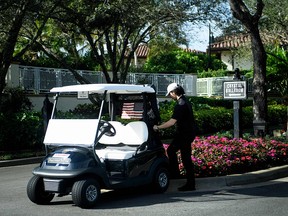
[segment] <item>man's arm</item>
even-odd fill
[[[170,127],[174,125],[176,125],[174,124],[178,121],[175,119],[171,118],[171,119],[166,122],[165,122],[162,124],[158,126],[156,125],[153,126],[153,129],[156,131],[160,129],[165,129]]]

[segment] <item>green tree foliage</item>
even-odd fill
[[[18,150],[41,148],[41,143],[43,136],[44,131],[42,122],[40,114],[32,111],[31,112],[32,104],[26,95],[24,91],[18,88],[10,88],[5,90],[2,100],[0,102],[0,151],[20,151]]]
[[[144,66],[144,72],[150,72],[154,73],[158,72],[169,73],[201,73],[206,70],[209,60],[206,54],[188,52],[181,49],[176,50],[172,51],[150,56]],[[212,70],[226,69],[226,65],[214,56],[211,57],[212,63]]]
[[[135,51],[140,43],[147,43],[154,38],[163,35],[167,36],[178,42],[183,40],[183,32],[180,27],[186,22],[200,19],[208,16],[207,5],[211,4],[215,5],[218,1],[213,1],[209,4],[196,1],[162,1],[126,0],[122,1],[117,0],[101,2],[73,1],[62,6],[63,13],[59,13],[59,17],[54,22],[68,23],[71,25],[68,40],[73,35],[83,36],[86,42],[87,48],[91,53],[92,58],[98,63],[105,76],[107,82],[125,82],[128,70]],[[112,70],[112,76],[107,72]],[[63,26],[58,24],[63,30]]]
[[[200,22],[218,13],[221,7],[217,8],[222,0],[215,0],[207,2],[202,2],[197,0],[179,1],[114,0],[106,1],[68,0],[70,1],[60,1],[55,11],[51,14],[50,18],[40,39],[35,41],[36,46],[33,47],[32,52],[37,54],[36,58],[42,57],[47,56],[57,63],[70,70],[80,83],[86,83],[90,81],[83,79],[73,68],[85,66],[96,66],[103,72],[107,82],[125,82],[126,76],[136,49],[140,43],[147,43],[159,35],[170,38],[179,43],[185,44],[185,34],[181,28],[185,22]],[[87,60],[92,59],[93,64],[84,65],[82,60],[85,55]],[[107,72],[112,71],[112,76]]]
[[[80,83],[90,83],[73,69],[78,68],[99,67],[104,74],[107,82],[124,82],[135,51],[139,44],[148,42],[159,35],[172,38],[179,43],[187,43],[183,39],[185,35],[181,27],[187,22],[197,23],[207,21],[208,17],[220,17],[216,15],[222,13],[221,0],[215,0],[202,2],[197,0],[179,1],[113,0],[105,1],[71,0],[67,1],[59,0],[49,0],[45,1],[33,0],[0,0],[0,23],[1,31],[0,36],[1,40],[0,53],[0,93],[5,88],[5,77],[12,61],[21,59],[25,52],[24,60],[29,61],[36,59],[45,61],[47,57],[53,60],[42,65],[55,64],[68,69]],[[85,64],[90,58],[92,63]],[[107,72],[112,70],[112,76]],[[37,60],[35,64],[41,65]]]
[[[5,89],[2,100],[0,102],[0,112],[8,114],[11,113],[15,113],[23,111],[31,110],[32,106],[32,104],[30,100],[28,98],[23,90],[19,88],[5,88]]]
[[[271,89],[269,90],[273,91],[282,96],[287,96],[288,94],[288,52],[283,48],[278,47],[271,49],[271,51],[267,51],[268,55],[267,64],[267,81],[268,85]]]
[[[12,61],[18,60],[24,53],[28,51],[41,34],[46,23],[48,18],[51,14],[60,0],[39,1],[35,0],[0,0],[0,30],[1,28],[0,37],[1,42],[0,45],[0,101],[4,89],[6,84],[5,79],[9,68]]]
[[[288,42],[288,1],[274,0],[263,0],[263,1],[265,5],[263,12],[263,16],[260,23],[260,27],[261,31],[265,32],[265,35],[269,36],[269,38],[274,40],[275,45],[287,44]]]

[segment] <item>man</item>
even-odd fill
[[[173,113],[170,120],[159,125],[154,125],[153,128],[156,131],[162,129],[168,128],[176,124],[176,132],[174,138],[172,142],[169,146],[167,150],[168,155],[170,163],[170,172],[172,178],[179,178],[180,176],[179,166],[176,151],[180,150],[182,160],[184,167],[186,171],[186,176],[187,180],[186,184],[178,189],[180,191],[188,191],[195,190],[195,181],[194,166],[191,159],[191,145],[195,137],[195,122],[192,107],[188,100],[186,99],[184,90],[181,86],[176,83],[171,83],[167,88],[167,92],[166,96],[169,96],[178,103],[175,105]]]

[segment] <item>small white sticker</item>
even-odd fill
[[[78,99],[88,99],[88,94],[89,96],[88,91],[79,91],[78,94]]]

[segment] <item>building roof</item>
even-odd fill
[[[137,58],[147,58],[148,55],[150,50],[148,46],[145,44],[140,44],[137,48],[135,52],[136,52]],[[193,49],[185,48],[183,48],[184,51],[198,54],[204,54],[205,52]],[[128,56],[128,52],[126,52],[125,54],[126,58]]]
[[[136,52],[136,54],[138,58],[147,58],[147,57],[149,53],[149,47],[145,44],[141,44],[137,47]]]
[[[236,35],[229,35],[222,37],[216,38],[215,43],[214,41],[211,45],[211,49],[216,50],[227,50],[240,47],[241,46],[247,45],[250,41],[250,38],[248,34],[240,34]]]
[[[216,38],[214,42],[211,45],[211,49],[216,51],[219,50],[228,50],[238,48],[244,46],[249,45],[251,41],[250,36],[249,34],[238,34],[236,35],[228,35]],[[274,35],[270,35],[267,33],[263,33],[261,34],[262,42],[266,44],[269,43],[273,43],[277,42],[281,45],[287,44],[284,39],[281,38]]]
[[[198,54],[205,54],[206,52],[201,51],[193,49],[187,48],[183,48],[184,51],[193,53]]]
[[[149,53],[149,47],[145,44],[142,44],[138,45],[138,46],[135,52],[137,56],[137,58],[147,58],[147,57]],[[125,53],[125,57],[128,57],[129,53],[129,48]]]

